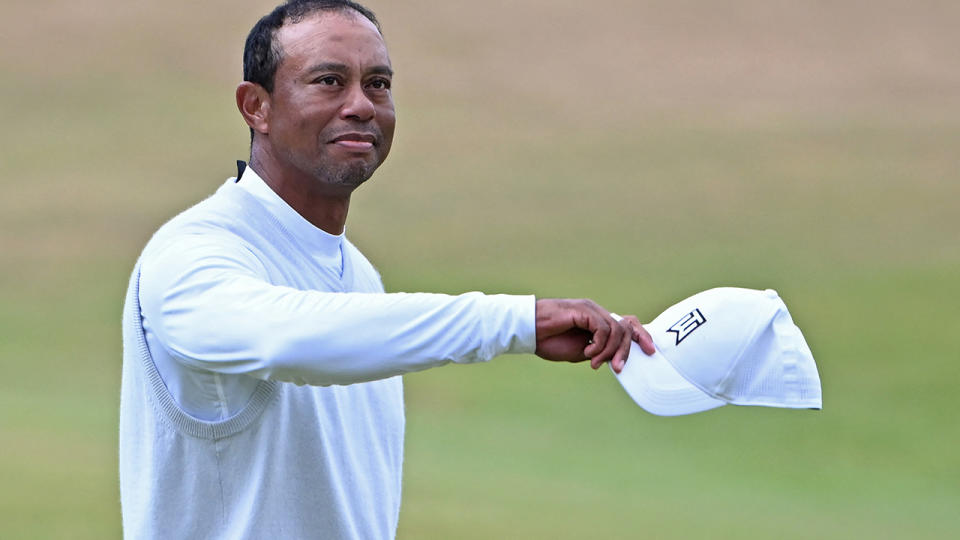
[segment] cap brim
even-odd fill
[[[649,356],[641,350],[638,344],[632,343],[628,359],[620,373],[615,375],[620,383],[633,400],[641,407],[652,414],[663,416],[675,416],[696,413],[716,408],[725,405],[725,401],[713,398],[686,380],[658,350],[654,355]]]

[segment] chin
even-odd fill
[[[352,163],[348,164],[344,164],[332,171],[329,167],[320,167],[316,172],[316,177],[329,184],[347,187],[357,187],[364,183],[371,177],[377,166],[369,163]]]

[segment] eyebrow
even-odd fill
[[[351,69],[346,65],[341,63],[331,62],[323,62],[314,65],[309,68],[306,73],[310,74],[318,72],[324,72],[347,73]],[[377,65],[367,70],[369,74],[375,74],[391,76],[392,77],[394,73],[390,67],[385,65]]]

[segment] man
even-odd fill
[[[351,194],[387,158],[396,122],[390,88],[393,70],[376,19],[366,8],[345,0],[299,1],[283,5],[259,21],[248,38],[244,55],[244,80],[236,90],[236,103],[252,134],[250,162],[206,200],[162,226],[145,248],[131,278],[124,314],[124,354],[120,432],[121,500],[125,535],[134,538],[390,538],[395,535],[399,513],[404,421],[401,374],[454,362],[486,361],[502,353],[535,353],[547,360],[609,362],[620,371],[633,338],[650,354],[653,344],[634,316],[617,321],[593,301],[494,295],[385,294],[376,270],[343,235]]]

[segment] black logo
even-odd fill
[[[685,315],[681,320],[680,320],[669,328],[666,332],[674,332],[676,335],[676,346],[681,342],[696,329],[706,322],[705,318],[698,308]]]

